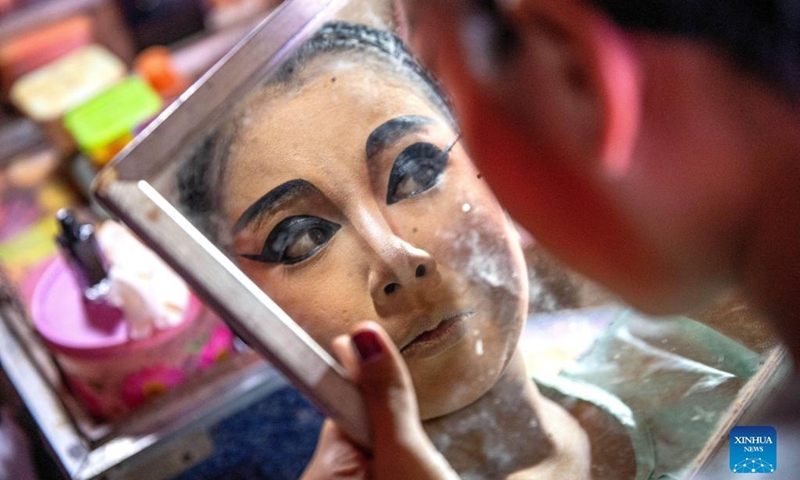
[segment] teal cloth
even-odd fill
[[[762,357],[738,343],[696,321],[682,317],[652,319],[626,310],[605,329],[592,348],[575,363],[566,368],[557,379],[549,382],[538,380],[544,394],[557,400],[570,396],[590,401],[613,415],[628,428],[636,451],[638,468],[636,480],[680,478],[709,439],[722,415],[729,409],[742,387],[758,368]],[[606,394],[599,394],[591,387],[597,387]]]

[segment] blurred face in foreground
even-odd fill
[[[676,37],[624,31],[589,2],[571,0],[469,1],[438,0],[431,2],[403,1],[409,17],[410,44],[451,93],[463,129],[465,145],[513,218],[533,233],[537,240],[567,263],[609,287],[636,306],[652,313],[676,313],[699,307],[733,285],[743,285],[758,296],[765,296],[762,286],[773,290],[766,256],[774,257],[769,270],[782,269],[798,253],[797,242],[777,235],[780,226],[796,224],[795,216],[786,215],[792,206],[782,199],[796,177],[798,143],[799,113],[776,89],[745,73],[711,46]],[[754,233],[780,215],[785,218],[761,238]],[[779,258],[769,252],[787,252]],[[757,299],[765,304],[776,299]]]

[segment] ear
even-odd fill
[[[639,123],[640,82],[637,62],[629,41],[618,27],[600,11],[584,0],[499,0],[499,5],[516,31],[520,51],[515,63],[516,74],[529,77],[529,85],[538,91],[534,102],[526,107],[538,125],[531,125],[554,144],[551,149],[595,163],[605,174],[618,175],[628,169]]]

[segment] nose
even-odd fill
[[[392,235],[375,248],[378,260],[371,269],[369,275],[369,289],[376,306],[385,306],[406,297],[418,295],[431,286],[438,276],[437,266],[435,261],[428,252],[413,246],[398,237]]]

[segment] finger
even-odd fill
[[[363,453],[350,442],[339,428],[330,420],[326,420],[321,431],[316,450],[309,464],[303,473],[302,480],[363,480],[367,479],[368,465],[367,460]]]
[[[354,357],[359,361],[353,375],[364,398],[373,438],[373,471],[377,479],[450,479],[457,478],[455,473],[435,448],[422,427],[410,374],[402,357],[392,341],[383,329],[375,322],[365,322],[358,325],[351,337]]]
[[[363,322],[357,326],[351,337],[353,354],[358,363],[357,367],[351,372],[363,395],[369,417],[376,449],[381,448],[380,442],[387,443],[386,448],[395,448],[404,446],[394,444],[405,441],[408,436],[419,433],[421,429],[415,395],[409,372],[400,354],[384,330],[375,322]]]
[[[346,335],[340,335],[332,341],[331,347],[338,360],[353,379],[357,378],[359,369],[358,362],[359,361],[352,345],[350,336]]]

